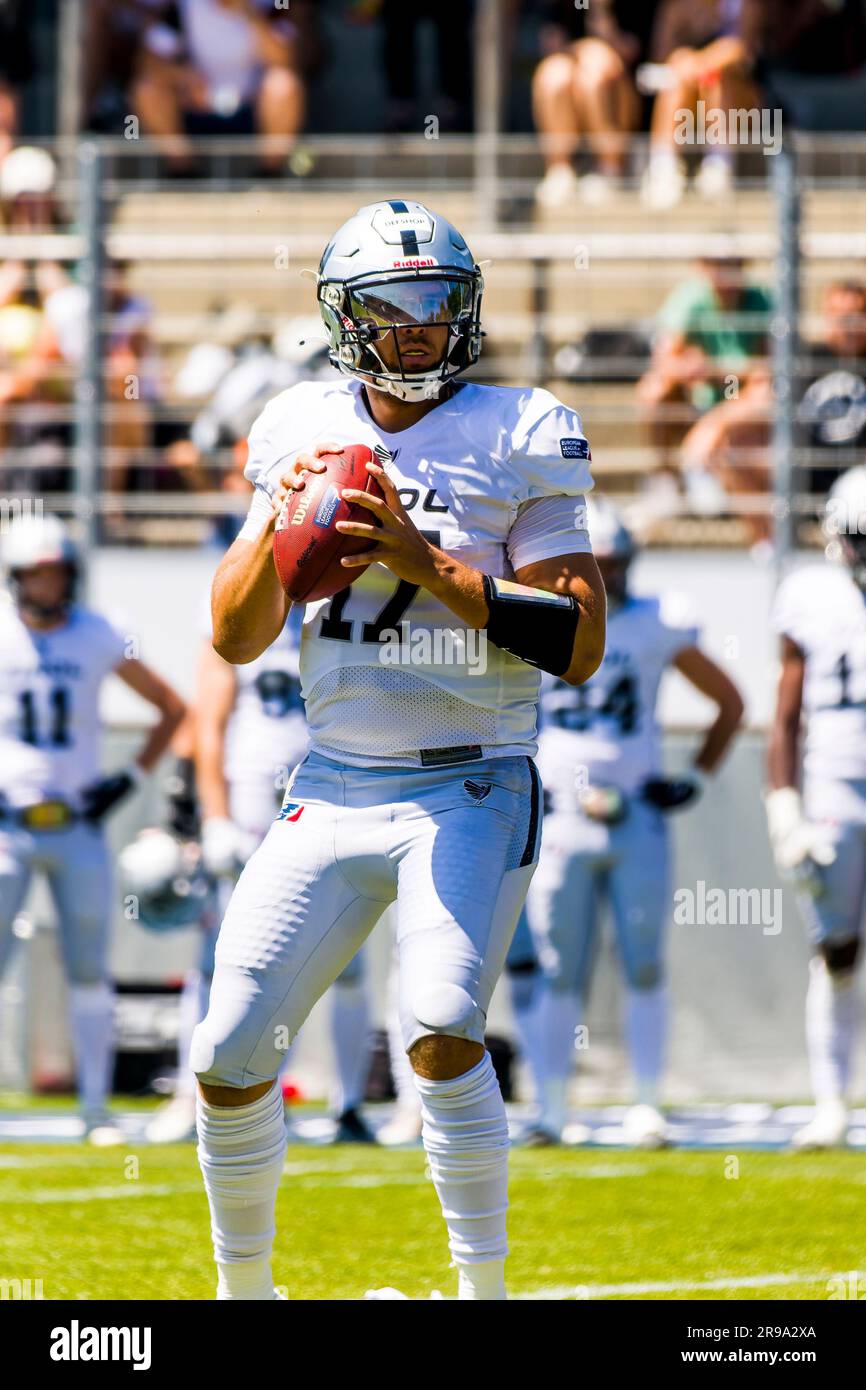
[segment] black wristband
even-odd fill
[[[575,637],[579,621],[579,606],[575,598],[521,585],[513,581],[498,579],[486,574],[482,577],[489,614],[485,629],[490,640],[497,646],[533,666],[557,676],[563,676],[571,664]]]

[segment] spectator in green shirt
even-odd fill
[[[661,428],[673,414],[664,407],[683,403],[691,409],[678,414],[679,423],[690,423],[695,416],[730,395],[734,385],[741,391],[751,376],[766,371],[767,332],[772,302],[769,292],[760,286],[744,283],[742,259],[706,258],[700,260],[701,275],[681,283],[670,293],[659,314],[659,328],[650,369],[638,384],[638,399],[647,409],[654,443],[663,450],[670,447],[669,429]]]
[[[659,450],[662,467],[682,477],[694,503],[700,497],[703,510],[721,510],[720,498],[728,493],[761,490],[766,481],[765,435],[772,397],[766,341],[773,301],[766,288],[745,282],[743,260],[706,257],[700,260],[701,275],[676,286],[660,310],[658,335],[650,369],[638,384],[638,398],[645,411],[651,438]],[[739,458],[730,446],[733,440],[742,452]]]

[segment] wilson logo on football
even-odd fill
[[[277,818],[280,821],[297,822],[301,816],[304,806],[301,804],[289,801],[282,806]]]
[[[290,519],[290,524],[295,525],[302,525],[311,502],[310,494],[302,495]]]

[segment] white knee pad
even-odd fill
[[[438,982],[416,989],[411,1002],[411,1039],[407,1041],[407,1048],[424,1035],[433,1033],[458,1037],[482,1043],[484,1034],[484,1016],[476,1003],[465,989],[458,985],[448,982]]]

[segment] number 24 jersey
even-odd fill
[[[556,808],[575,809],[582,785],[614,786],[627,795],[635,792],[648,777],[661,772],[660,734],[655,711],[662,675],[680,651],[695,646],[699,633],[686,601],[674,593],[661,596],[629,596],[623,604],[609,610],[605,659],[587,683],[574,688],[552,678],[543,682],[541,702],[542,724],[538,761],[542,781]]]

